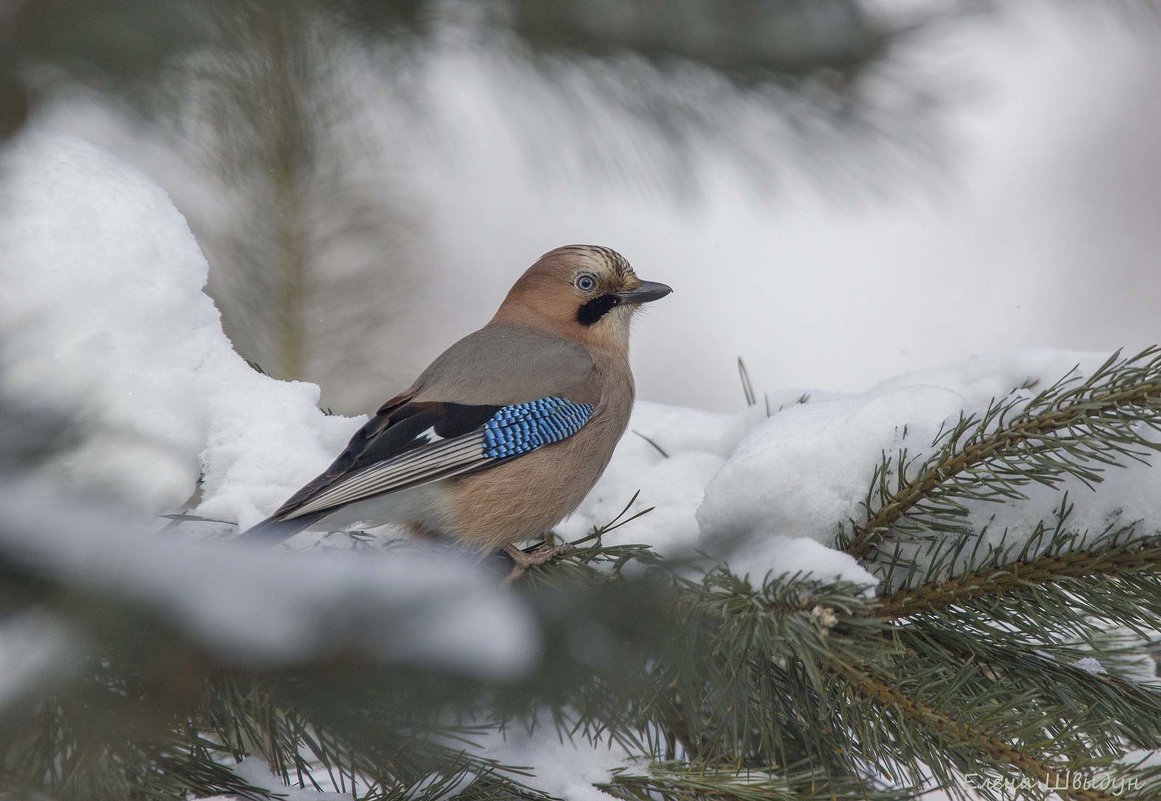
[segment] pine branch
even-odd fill
[[[907,682],[894,691],[910,699],[909,716],[943,738],[986,737],[983,753],[993,759],[1016,757],[1004,749],[1012,746],[1024,755],[1012,764],[1033,780],[1051,783],[1084,768],[1077,758],[1105,756],[1093,766],[1105,769],[1103,775],[1089,771],[1088,782],[1112,775],[1107,759],[1122,757],[1129,747],[1161,747],[1161,694],[1115,675],[1115,662],[1130,649],[1139,657],[1142,639],[1161,616],[1161,589],[1156,568],[1161,558],[1161,536],[1137,538],[1134,526],[1111,525],[1095,536],[1068,529],[1072,506],[1066,493],[1051,524],[1041,522],[1029,537],[1015,536],[1012,544],[985,545],[983,532],[964,531],[919,545],[897,541],[892,552],[880,551],[875,559],[887,572],[877,614],[895,623],[893,638],[913,654],[905,661]],[[1114,673],[1097,676],[1058,660],[1072,660],[1095,656]],[[1138,633],[1138,639],[1110,638],[1100,628],[1111,622]],[[1063,766],[1044,756],[1050,751],[1067,759]],[[959,770],[974,773],[976,768],[965,762]],[[1036,764],[1053,772],[1027,770]],[[941,762],[927,762],[941,772]]]
[[[679,596],[674,614],[682,623],[671,649],[660,654],[651,678],[655,689],[646,696],[646,706],[657,714],[656,724],[679,736],[681,749],[695,763],[708,766],[782,767],[808,760],[835,776],[865,776],[865,767],[850,748],[849,725],[842,721],[843,713],[832,706],[833,661],[873,663],[889,658],[894,648],[882,636],[889,628],[870,614],[870,600],[860,597],[854,585],[821,583],[798,577],[769,578],[758,588],[720,568],[698,580],[678,578]]]
[[[1103,660],[1141,657],[1142,642],[1155,634],[1156,620],[1161,617],[1161,588],[1156,568],[1158,536],[1138,537],[1136,523],[1125,525],[1110,523],[1097,535],[1071,529],[1068,523],[1074,507],[1066,492],[1051,524],[1041,521],[1029,537],[1017,533],[1008,544],[1008,531],[998,543],[986,544],[985,530],[964,533],[921,544],[895,542],[892,552],[879,551],[876,562],[885,574],[879,601],[885,618],[939,627],[946,623],[985,638],[1002,635],[1008,640],[1076,659],[1087,655],[1079,644],[1100,653]],[[1105,630],[1113,624],[1137,635],[1114,653]]]
[[[1110,659],[1108,672],[1098,672],[1079,666],[1076,654],[1050,649],[1000,631],[982,632],[942,621],[899,627],[895,637],[911,654],[905,663],[909,672],[895,681],[916,698],[930,698],[932,704],[950,710],[958,718],[1048,756],[1055,754],[1073,764],[1079,759],[1105,760],[1121,758],[1130,748],[1153,749],[1161,747],[1161,687],[1118,677],[1115,664]],[[1106,654],[1098,650],[1085,655],[1101,659],[1103,668]],[[948,699],[971,699],[971,704],[949,703]]]
[[[934,781],[959,798],[964,775],[1002,776],[1014,770],[1029,782],[1052,782],[1064,771],[1094,781],[1100,774],[1149,778],[1122,763],[1129,749],[1161,745],[1161,696],[1116,674],[1119,642],[1101,633],[1102,620],[1145,632],[1161,615],[1156,573],[1161,535],[1140,537],[1133,526],[1110,527],[1093,537],[1070,530],[1067,494],[1055,519],[994,546],[956,517],[963,500],[1017,499],[1021,480],[1048,483],[1090,468],[1075,455],[1137,452],[1119,424],[1089,421],[1076,428],[1069,470],[1017,468],[1008,452],[1005,471],[986,459],[940,488],[933,503],[917,502],[891,525],[892,533],[941,535],[874,546],[887,589],[880,599],[863,596],[861,587],[800,576],[769,576],[758,586],[719,567],[694,579],[688,566],[663,561],[644,545],[605,545],[602,535],[631,521],[634,497],[614,520],[577,541],[570,555],[528,573],[519,590],[545,648],[530,675],[487,682],[430,665],[409,667],[365,653],[330,652],[275,669],[226,666],[150,605],[71,586],[67,578],[0,557],[5,580],[0,601],[21,608],[33,602],[86,625],[97,646],[81,674],[56,735],[26,721],[0,736],[0,764],[23,766],[20,787],[44,790],[44,778],[61,797],[100,798],[140,780],[144,797],[227,791],[266,798],[230,771],[230,761],[259,755],[288,783],[401,801],[435,801],[453,792],[470,801],[550,801],[522,778],[521,768],[483,757],[478,735],[520,723],[552,726],[563,737],[613,741],[652,764],[647,771],[620,771],[604,788],[627,799],[862,798],[904,798]],[[1089,653],[1110,671],[1096,676],[1071,663]],[[79,754],[74,770],[75,791],[52,777]],[[1006,429],[999,414],[962,442]],[[1088,799],[1110,796],[1081,786],[1065,797]],[[148,730],[129,725],[142,710],[151,717]],[[68,694],[52,689],[40,697],[58,705]],[[403,644],[416,632],[403,623],[394,635]],[[1085,439],[1119,436],[1108,448]],[[99,726],[90,717],[92,709],[105,709]],[[1059,450],[1044,444],[1048,464]]]
[[[421,690],[420,683],[368,667],[352,692],[338,693],[323,691],[331,672],[261,676],[233,671],[218,676],[206,687],[206,711],[198,716],[196,726],[227,744],[235,759],[259,755],[286,784],[339,792],[357,792],[361,798],[418,801],[437,801],[453,789],[464,799],[500,797],[530,801],[547,801],[547,795],[524,784],[514,777],[531,775],[527,770],[474,754],[479,736],[493,730],[491,720],[486,725],[466,726],[436,719],[435,709],[425,710],[426,704],[408,704],[405,697]],[[460,705],[446,690],[430,695],[432,706],[449,701],[453,709]]]
[[[921,613],[934,613],[951,606],[962,606],[982,598],[994,598],[1032,585],[1050,583],[1072,583],[1097,576],[1127,577],[1155,575],[1161,565],[1161,535],[1146,539],[1125,541],[1094,550],[1057,551],[1021,560],[1006,561],[1001,564],[988,563],[965,571],[958,575],[905,587],[881,596],[878,613],[886,619],[894,620]],[[1147,602],[1149,595],[1140,594],[1133,597]],[[1144,610],[1155,616],[1161,610]]]
[[[760,590],[720,570],[698,582],[682,581],[681,615],[690,634],[684,649],[709,656],[704,662],[676,657],[662,660],[669,670],[657,678],[671,694],[658,690],[654,704],[672,706],[656,723],[681,736],[682,750],[699,766],[788,764],[798,755],[836,775],[861,775],[873,768],[892,781],[916,786],[929,771],[956,795],[966,773],[1001,775],[1014,768],[1032,782],[1051,782],[1086,769],[1090,783],[1112,773],[1109,759],[1124,754],[1129,745],[1146,748],[1161,745],[1161,700],[1156,691],[1110,676],[1098,677],[1031,652],[1042,644],[1009,637],[1005,631],[960,630],[933,614],[944,626],[925,625],[926,616],[884,627],[873,604],[845,589],[790,578],[769,579]],[[890,722],[881,715],[883,703],[898,701],[903,712]],[[835,679],[861,693],[836,693]],[[882,681],[881,676],[907,677],[903,684]],[[1076,798],[1103,797],[1077,792]]]
[[[649,507],[630,515],[629,511],[640,495],[639,489],[616,516],[602,526],[596,527],[588,534],[569,543],[570,549],[547,564],[532,567],[520,577],[520,584],[533,587],[559,586],[562,579],[584,580],[614,579],[630,564],[645,567],[658,566],[663,560],[648,545],[631,543],[618,545],[606,545],[603,540],[605,535],[632,522],[653,511],[654,507]]]
[[[993,764],[1014,766],[1031,780],[1044,785],[1057,785],[1068,770],[1052,764],[990,734],[953,718],[935,708],[917,701],[908,693],[902,691],[890,682],[854,667],[847,667],[842,671],[843,679],[853,690],[872,700],[876,706],[902,716],[945,739],[950,747],[975,751],[987,757]],[[1112,801],[1116,796],[1098,791],[1071,788],[1060,791],[1063,797],[1080,801]]]
[[[1069,475],[1089,485],[1101,482],[1103,470],[1129,459],[1141,461],[1159,445],[1143,433],[1161,429],[1161,349],[1154,347],[1122,360],[1117,352],[1083,382],[1074,372],[1027,401],[1019,393],[993,401],[982,414],[965,414],[931,443],[936,452],[921,462],[903,450],[894,458],[885,456],[875,473],[865,506],[868,517],[840,539],[840,547],[857,558],[867,558],[890,534],[962,533],[967,512],[966,501],[1003,502],[1026,499],[1020,488],[1034,482],[1055,488]]]
[[[860,799],[864,801],[903,801],[917,797],[913,791],[869,786],[865,780],[830,776],[809,767],[773,772],[754,770],[733,770],[709,768],[677,762],[653,764],[647,774],[639,774],[624,770],[615,771],[609,782],[596,785],[601,790],[630,801],[706,801],[713,798],[728,801],[831,801],[836,798]]]
[[[45,793],[63,801],[101,801],[114,798],[137,799],[171,799],[191,793],[201,796],[228,794],[249,801],[269,801],[271,794],[237,776],[224,762],[229,757],[219,745],[173,721],[156,721],[159,710],[137,694],[122,672],[109,666],[91,671],[91,677],[65,695],[42,697],[27,722],[20,716],[6,715],[5,730],[0,736],[0,791],[20,791],[23,798]]]

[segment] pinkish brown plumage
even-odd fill
[[[639,305],[668,295],[670,287],[638,279],[625,259],[609,248],[573,245],[547,252],[518,279],[490,322],[441,353],[409,389],[384,404],[327,471],[302,488],[266,520],[242,535],[281,539],[318,524],[393,523],[449,537],[479,549],[505,548],[520,568],[553,555],[548,549],[530,558],[511,544],[543,534],[576,508],[601,475],[626,427],[635,394],[628,358],[630,318]],[[489,449],[496,437],[509,439]]]

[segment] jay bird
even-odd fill
[[[242,537],[282,540],[325,519],[328,525],[400,523],[415,533],[448,537],[482,552],[502,548],[516,562],[509,580],[561,551],[545,545],[528,554],[513,544],[543,534],[575,510],[603,472],[627,424],[634,398],[634,382],[628,359],[629,323],[640,305],[669,295],[670,286],[638,279],[625,257],[605,247],[572,245],[546,253],[517,280],[488,324],[449,347],[403,392],[384,403],[325,472],[304,486],[264,521],[243,533]]]

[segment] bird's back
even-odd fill
[[[454,401],[467,404],[504,405],[525,402],[551,396],[567,397],[572,400],[594,403],[599,400],[599,373],[591,355],[583,346],[552,333],[520,325],[493,323],[461,339],[439,356],[420,376],[406,394],[414,401]]]

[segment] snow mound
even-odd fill
[[[910,389],[790,407],[760,423],[740,444],[721,471],[711,481],[696,516],[705,536],[714,540],[735,539],[755,534],[808,537],[822,544],[832,544],[839,523],[858,516],[860,502],[864,500],[870,475],[884,452],[915,443],[929,443],[944,420],[964,407],[964,398],[954,391],[935,387],[918,387]]]
[[[30,134],[4,155],[0,202],[0,342],[4,347],[0,383],[14,397],[30,397],[83,423],[81,440],[51,463],[47,475],[54,483],[118,498],[150,513],[175,508],[193,495],[200,474],[204,474],[202,513],[253,524],[330,461],[361,421],[327,416],[316,408],[320,390],[312,384],[273,381],[255,372],[236,354],[221,329],[219,313],[203,290],[209,268],[182,216],[163,191],[139,173],[95,147],[76,139]]]
[[[914,457],[929,454],[936,435],[963,412],[982,412],[994,398],[1030,397],[1069,374],[1086,375],[1105,360],[1105,354],[1044,349],[1026,349],[974,357],[959,364],[895,376],[856,396],[813,392],[808,402],[756,407],[733,414],[717,414],[640,402],[606,472],[575,515],[558,529],[568,538],[579,536],[613,519],[639,490],[627,516],[653,507],[652,512],[609,534],[609,542],[643,542],[668,557],[704,553],[758,582],[767,574],[806,574],[874,585],[877,581],[852,558],[832,548],[843,523],[862,519],[872,474],[884,455],[895,457],[902,448]],[[1095,492],[1072,479],[1062,483],[1078,506],[1069,521],[1071,528],[1097,533],[1110,524],[1157,518],[1155,498],[1161,497],[1161,472],[1140,463],[1108,470]],[[984,539],[990,544],[1018,542],[1030,536],[1039,522],[1052,519],[1062,499],[1059,491],[1034,485],[1026,488],[1027,500],[1002,506],[974,504],[980,522],[991,522]]]
[[[813,401],[784,409],[753,427],[709,482],[697,513],[702,549],[728,560],[735,572],[751,574],[812,572],[818,577],[874,582],[853,560],[832,548],[843,524],[863,520],[871,479],[884,454],[897,464],[900,451],[921,459],[932,453],[934,439],[963,413],[982,412],[994,398],[1031,399],[1035,392],[1049,387],[1066,375],[1080,376],[1091,372],[1107,358],[1104,354],[1038,349],[975,357],[957,365],[902,375],[883,382],[862,395]],[[1108,526],[1158,518],[1156,499],[1161,496],[1161,472],[1137,461],[1123,460],[1126,464],[1106,470],[1100,483],[1091,489],[1077,479],[1065,479],[1056,489],[1035,484],[1022,488],[1027,499],[1000,505],[980,501],[964,502],[981,528],[986,524],[985,543],[1009,546],[1029,540],[1040,522],[1052,522],[1066,490],[1076,505],[1067,528],[1096,535]]]

